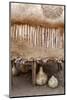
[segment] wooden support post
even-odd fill
[[[40,35],[41,37],[40,36],[41,44],[41,48],[42,46],[42,26],[40,29]]]
[[[13,26],[11,26],[11,35],[10,35],[12,39],[13,37]]]
[[[29,26],[29,45],[30,43],[30,24]]]
[[[24,27],[22,23],[22,40],[24,40]]]
[[[19,40],[19,26],[18,24],[16,29],[17,33],[17,40]]]
[[[17,24],[16,26],[16,41],[17,39]]]
[[[19,25],[19,38],[21,41],[21,25]]]
[[[63,31],[62,40],[62,49],[64,46],[64,33]]]
[[[60,48],[60,31],[58,27],[57,34],[57,47]]]
[[[14,41],[14,24],[12,27],[12,38]]]
[[[21,41],[23,38],[22,33],[23,35],[23,30],[22,29],[23,25],[21,23]]]
[[[31,26],[29,26],[29,43],[31,46]]]
[[[27,24],[25,24],[25,40],[27,40]]]
[[[38,47],[40,47],[40,27],[38,25]]]
[[[34,46],[36,46],[36,35],[35,28],[34,27],[33,32],[34,40],[33,38],[34,41]]]
[[[30,44],[33,48],[32,36],[32,26],[30,26]]]
[[[47,26],[46,28],[46,32],[45,30],[46,34],[46,48],[48,48],[48,37]]]
[[[10,79],[11,84],[11,88],[13,88],[13,80],[12,69],[12,65],[10,71],[11,69],[11,77],[10,75],[11,81]]]
[[[28,44],[29,42],[29,25],[27,25],[27,30],[28,34],[27,32],[28,36],[28,38],[27,36],[28,40]]]
[[[52,32],[50,27],[50,48],[52,48]]]
[[[47,49],[49,46],[49,29],[47,27]]]
[[[32,84],[35,85],[36,81],[36,61],[33,61],[32,66]]]
[[[9,75],[10,73],[9,78],[9,91],[11,92],[13,89],[13,78],[12,71],[12,67],[10,65],[11,69],[10,67],[10,71]]]
[[[47,38],[46,27],[44,29],[44,45],[46,49],[47,47]]]
[[[39,30],[39,26],[38,25],[36,29],[36,26],[35,28],[36,33],[35,31],[36,34],[36,46],[39,46],[39,34],[38,36]]]
[[[53,30],[52,28],[52,49],[54,45],[53,41],[54,37]]]
[[[31,33],[32,43],[32,47],[34,47],[34,39],[35,41],[34,34],[34,27],[32,25]]]
[[[18,40],[20,40],[20,25],[18,25]]]
[[[14,25],[14,41],[16,38],[16,25]]]
[[[27,42],[28,40],[28,23],[27,25]]]
[[[44,47],[44,28],[42,26],[42,47]]]

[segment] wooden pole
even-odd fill
[[[53,47],[53,28],[52,30],[52,49]]]
[[[56,34],[56,49],[57,47],[57,28],[55,32]]]
[[[36,31],[34,26],[33,29],[33,46],[36,46]]]
[[[37,44],[37,28],[34,27],[33,31],[34,39],[33,38],[34,41],[34,45],[36,48]]]
[[[63,33],[64,35],[63,30],[64,29],[60,28],[60,47],[63,48],[63,41],[64,43],[63,38]]]
[[[12,36],[12,37],[14,41],[14,26],[13,24]]]
[[[24,41],[24,25],[23,23],[22,30],[22,35]]]
[[[53,48],[55,48],[55,29],[53,27]]]
[[[17,24],[16,26],[16,41],[17,39]]]
[[[20,25],[18,25],[18,40],[20,40]]]
[[[35,26],[36,34],[36,45],[39,46],[39,27],[40,26],[37,26],[37,30]]]
[[[24,27],[24,32],[25,40],[27,40],[27,24],[25,24]]]
[[[40,27],[38,25],[38,47],[40,47]]]
[[[52,28],[50,28],[50,46],[52,49]]]
[[[35,46],[37,46],[37,26],[35,29],[34,35],[35,33]]]
[[[32,47],[32,26],[30,26],[30,44]]]
[[[47,28],[47,48],[49,48],[49,28]]]
[[[50,39],[49,41],[50,37],[49,28],[49,26],[47,32],[48,30],[48,49],[50,46]]]
[[[62,49],[64,46],[64,41],[63,37],[64,33],[64,29],[62,32]]]
[[[55,29],[55,49],[56,47],[56,27]]]
[[[16,23],[14,26],[14,41],[16,38]]]
[[[22,40],[21,35],[21,31],[22,33],[21,28],[21,24],[19,27],[19,39]]]
[[[42,27],[40,27],[40,33],[41,39],[40,37],[41,43],[41,48],[42,46]]]
[[[11,27],[13,27],[12,32],[12,37],[14,41],[14,25]]]
[[[30,24],[28,27],[28,31],[29,41],[29,45],[30,43]]]
[[[12,39],[13,37],[13,26],[11,26],[11,34],[10,35]]]
[[[54,44],[55,42],[54,47],[55,49],[56,47],[56,29],[54,27]]]
[[[46,33],[47,45],[47,49],[48,47],[48,28],[46,28]]]
[[[29,26],[29,44],[31,44],[31,26]]]
[[[36,61],[33,61],[32,66],[32,84],[35,85],[36,83]]]
[[[47,47],[47,38],[46,27],[44,29],[44,45],[46,49]]]
[[[16,28],[17,34],[17,40],[19,40],[19,25],[17,25],[17,30]]]
[[[25,25],[23,23],[23,40],[25,40]]]
[[[29,43],[29,24],[28,26],[28,45]]]
[[[32,25],[31,29],[31,33],[32,43],[32,47],[34,47],[34,38],[35,40],[34,36],[34,32],[33,31],[34,29]]]
[[[21,38],[23,41],[23,25],[21,25]]]
[[[25,26],[25,38],[27,41],[27,23]]]
[[[59,29],[58,27],[57,38],[57,46],[59,49],[59,42],[60,44],[59,35]]]
[[[27,25],[27,43],[28,41],[28,23]]]
[[[56,49],[57,47],[57,39],[58,41],[57,36],[57,28],[56,31]]]

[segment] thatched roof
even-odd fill
[[[33,24],[38,25],[44,25],[42,26],[49,25],[47,26],[58,27],[56,26],[63,27],[64,25],[64,6],[60,6],[50,5],[46,5],[34,4],[30,4],[16,3],[11,3],[11,22],[14,23],[25,23],[35,25]]]

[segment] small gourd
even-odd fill
[[[43,68],[41,66],[40,69],[38,73],[37,72],[36,80],[36,84],[39,85],[45,85],[47,81],[48,77],[47,79],[47,75],[44,71],[43,73]]]
[[[52,75],[48,82],[48,86],[52,88],[56,88],[58,85],[58,79],[56,77]]]

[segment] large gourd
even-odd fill
[[[36,84],[39,85],[45,85],[47,81],[48,77],[47,79],[47,75],[44,71],[43,73],[43,68],[41,66],[40,69],[38,73],[37,72],[36,80]]]
[[[48,82],[48,86],[52,88],[56,88],[58,85],[58,79],[56,77],[52,75]]]

